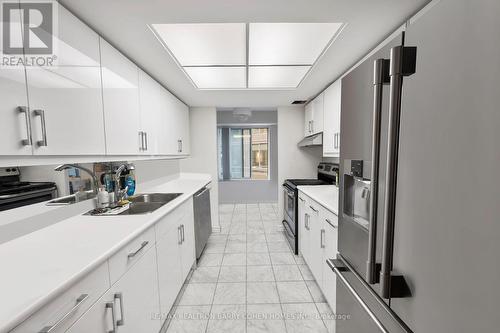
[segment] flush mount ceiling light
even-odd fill
[[[198,89],[294,89],[298,86],[339,34],[344,26],[342,23],[198,23],[194,24],[152,24],[150,28],[165,48]]]

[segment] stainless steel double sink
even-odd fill
[[[122,207],[99,209],[95,209],[86,213],[85,215],[100,216],[132,215],[145,214],[153,212],[169,202],[183,194],[184,193],[146,193],[133,196],[127,199],[130,203],[126,206]]]

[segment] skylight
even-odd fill
[[[166,49],[189,78],[197,89],[293,89],[298,87],[310,70],[342,30],[343,23],[197,23],[193,24],[152,24],[151,29]]]

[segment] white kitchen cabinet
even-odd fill
[[[40,67],[36,66],[28,66],[26,72],[32,129],[34,155],[105,155],[105,142],[101,82],[99,43],[99,36],[87,26],[62,6],[54,2],[57,7],[57,32],[54,41],[54,51],[58,61],[55,66]]]
[[[182,219],[181,222],[181,231],[182,235],[181,252],[182,274],[182,281],[184,281],[188,275],[196,259],[195,239],[194,226],[194,214],[193,203],[191,199],[188,203],[189,209]]]
[[[32,150],[31,131],[30,124],[25,73],[25,69],[22,63],[10,66],[0,66],[0,98],[2,102],[0,108],[1,119],[0,124],[0,155],[32,155]],[[12,15],[11,30],[11,34],[12,42],[20,43],[21,39],[21,25],[19,16],[17,24],[13,23],[16,16]],[[2,56],[6,56],[2,49],[4,43],[0,43],[0,52]]]
[[[324,95],[323,93],[319,95],[305,106],[305,131],[304,135],[307,136],[317,134],[323,131],[323,119],[324,99]]]
[[[189,108],[184,104],[173,96],[172,95],[172,99],[174,107],[174,122],[176,125],[174,133],[175,133],[174,137],[177,141],[177,148],[176,155],[188,155],[190,152],[190,133],[189,126],[190,128],[189,119]]]
[[[338,234],[337,230],[338,226],[338,220],[337,215],[329,211],[312,199],[299,191],[299,250],[331,308],[335,313],[336,293],[336,278],[335,274],[327,264],[327,260],[335,258],[338,250],[337,242]]]
[[[330,157],[338,157],[340,153],[340,128],[341,106],[341,80],[337,80],[324,91],[324,119],[323,142],[323,156]]]
[[[161,131],[166,130],[164,120],[166,119],[161,115],[165,115],[166,104],[161,85],[143,71],[139,70],[139,93],[141,124],[141,129],[142,135],[141,140],[143,148],[142,150],[144,154],[150,155],[161,154],[161,148],[167,140],[162,138],[167,135]]]
[[[115,328],[115,333],[155,333],[159,331],[163,321],[152,317],[159,314],[158,284],[157,275],[156,253],[153,249],[149,249],[133,267],[119,280],[118,280],[104,296],[67,331],[73,333],[104,332],[108,332]]]
[[[142,153],[142,146],[140,130],[140,123],[141,119],[139,105],[139,72],[138,67],[102,38],[100,38],[101,64],[104,114],[106,141],[106,151],[107,155],[137,155]]]

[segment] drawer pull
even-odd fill
[[[324,240],[325,236],[325,229],[321,229],[320,234],[320,246],[321,248],[325,248]]]
[[[124,312],[123,301],[123,297],[122,293],[115,293],[114,296],[114,300],[118,299],[119,300],[120,308],[120,319],[118,320],[116,320],[116,325],[119,326],[123,326],[124,324]]]
[[[329,224],[335,229],[338,227],[332,223],[331,220],[327,219],[324,220]]]
[[[139,249],[138,249],[134,252],[128,254],[128,258],[130,259],[134,257],[149,244],[149,241],[143,241],[141,245]]]
[[[312,210],[316,213],[320,212],[311,205],[309,206],[311,209]]]
[[[112,326],[112,330],[106,332],[109,333],[115,333],[116,331],[115,315],[114,308],[114,304],[113,302],[109,302],[105,304],[106,311],[108,309],[112,310],[111,311]]]
[[[60,325],[71,315],[76,311],[79,307],[89,296],[88,294],[82,294],[77,298],[76,303],[71,309],[54,324],[53,325],[44,327],[39,333],[49,333],[55,331],[59,325]]]

